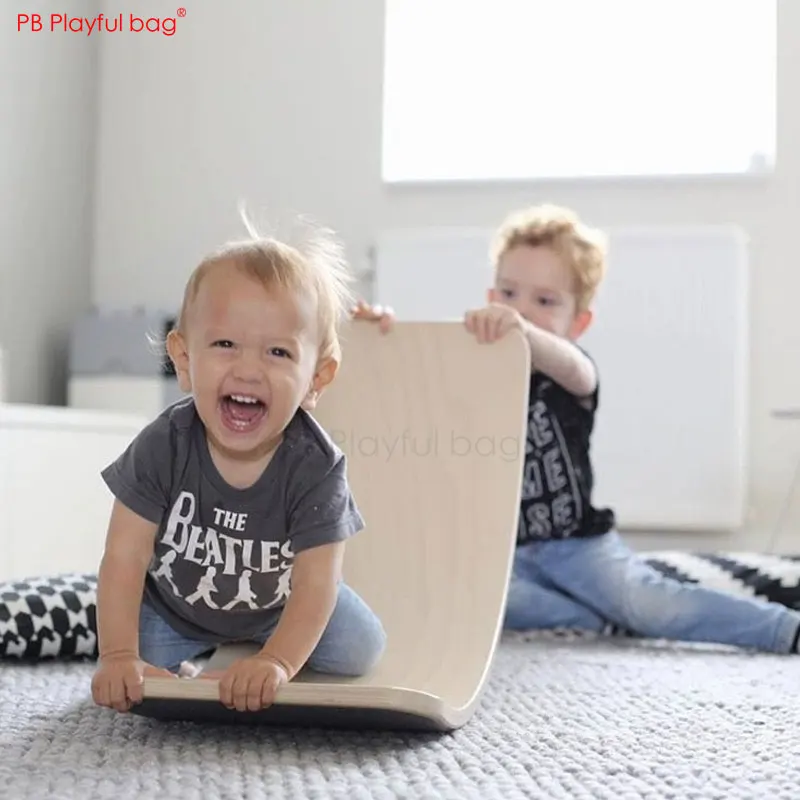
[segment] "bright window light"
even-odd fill
[[[382,173],[386,183],[645,176],[723,175],[769,172],[774,166],[776,129],[777,0],[490,0],[386,0]]]

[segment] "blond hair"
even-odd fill
[[[228,242],[207,255],[194,269],[187,282],[180,311],[175,323],[175,329],[181,333],[185,332],[187,317],[202,280],[213,267],[228,263],[269,288],[277,288],[312,298],[315,304],[320,338],[319,345],[319,358],[341,360],[340,327],[355,302],[350,288],[354,278],[349,271],[342,244],[330,229],[311,226],[303,244],[293,246],[276,238],[259,234],[241,206],[240,213],[250,238]]]
[[[495,274],[503,256],[510,250],[518,246],[547,247],[557,253],[572,272],[576,283],[576,298],[579,311],[588,310],[607,271],[607,237],[600,230],[589,227],[581,222],[577,214],[569,209],[555,205],[543,204],[514,211],[505,218],[494,235],[490,250],[491,261]]]

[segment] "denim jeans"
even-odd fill
[[[386,635],[379,619],[358,595],[344,583],[340,583],[336,605],[320,641],[307,662],[307,666],[317,672],[346,676],[359,676],[370,670],[382,655],[386,644]],[[140,612],[139,638],[140,658],[149,664],[177,672],[182,661],[190,661],[216,648],[210,642],[188,638],[177,632],[147,604],[143,602]],[[279,611],[255,640],[257,644],[264,645],[280,619]]]
[[[595,538],[556,540],[530,543],[517,548],[508,595],[505,622],[506,629],[568,628],[601,631],[613,624],[641,637],[720,644],[780,653],[790,653],[800,624],[800,613],[778,604],[731,594],[693,584],[685,584],[661,575],[625,544],[616,531]]]

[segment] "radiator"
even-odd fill
[[[727,531],[744,526],[747,509],[748,375],[748,243],[742,231],[732,227],[700,226],[609,229],[609,273],[596,302],[594,324],[581,342],[598,364],[601,380],[600,411],[593,440],[597,503],[614,506],[622,530]],[[466,309],[484,304],[491,276],[488,254],[490,232],[482,229],[389,230],[378,239],[374,253],[374,301],[393,306],[399,320],[461,320]]]

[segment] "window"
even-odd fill
[[[776,0],[671,0],[667,2],[631,0],[386,0],[382,169],[385,182],[739,174],[772,170],[775,156],[777,29]]]

